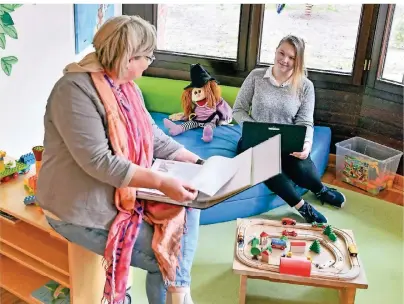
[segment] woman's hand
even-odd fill
[[[294,152],[289,155],[291,155],[300,159],[306,159],[309,155],[312,147],[311,142],[306,141],[304,144],[302,152]]]
[[[167,176],[163,176],[160,186],[158,190],[162,192],[167,196],[172,199],[178,202],[182,202],[191,201],[196,199],[198,192],[190,185],[177,179]]]

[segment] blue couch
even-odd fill
[[[201,225],[204,225],[228,221],[260,214],[285,204],[285,202],[272,192],[263,184],[259,184],[243,192],[238,194],[215,206],[201,212]],[[241,129],[238,124],[233,126],[221,126],[216,129],[214,134],[214,138],[212,142],[206,143],[201,140],[202,132],[201,128],[188,131],[174,138],[182,144],[188,149],[206,159],[213,155],[220,155],[233,158],[236,154],[236,150],[238,141],[241,136]],[[322,177],[326,169],[330,150],[331,134],[331,130],[327,127],[315,126],[314,131],[313,147],[311,157],[316,166],[319,173]],[[168,114],[150,111],[150,113],[158,126],[167,133],[167,131],[163,124],[163,119],[168,117]],[[303,194],[308,190],[297,187],[300,193]]]

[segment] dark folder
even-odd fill
[[[306,126],[299,125],[285,124],[272,123],[252,122],[246,121],[243,123],[242,134],[242,140],[239,147],[241,151],[244,151],[251,147],[255,146],[276,135],[281,134],[281,152],[286,153],[301,152],[303,148],[306,132]]]

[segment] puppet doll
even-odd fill
[[[232,120],[232,110],[228,103],[221,97],[221,89],[215,78],[210,75],[200,64],[193,64],[190,70],[191,82],[184,90],[182,94],[182,101],[183,115],[182,120],[187,121],[181,124],[177,124],[169,119],[164,119],[164,125],[169,131],[169,135],[176,136],[188,130],[198,128],[203,128],[203,133],[202,140],[206,142],[212,141],[215,128],[219,125],[229,124]]]

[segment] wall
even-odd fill
[[[0,114],[1,118],[0,135],[0,150],[6,151],[8,155],[18,157],[22,154],[30,152],[32,146],[43,144],[43,116],[48,96],[54,84],[62,74],[63,68],[70,62],[79,60],[86,54],[91,51],[91,46],[78,55],[75,54],[74,21],[73,4],[25,4],[10,13],[14,22],[14,26],[18,34],[18,39],[12,39],[6,36],[6,45],[5,49],[0,48],[0,57],[13,56],[18,57],[18,62],[13,67],[9,77],[0,68]],[[121,15],[121,5],[116,5],[115,15]]]
[[[379,98],[363,92],[357,93],[323,89],[316,89],[316,104],[314,116],[315,124],[320,125],[328,126],[332,128],[332,136],[331,153],[335,153],[335,143],[356,136],[362,137],[403,152],[403,100],[394,98],[395,101]],[[403,173],[403,158],[402,158],[397,172],[402,175]]]

